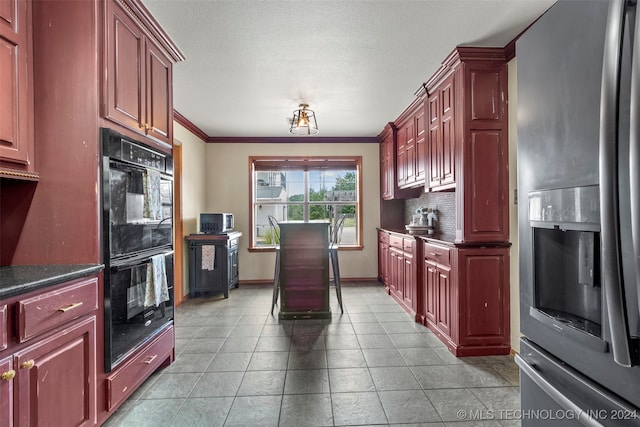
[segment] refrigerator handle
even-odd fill
[[[565,394],[557,388],[546,379],[531,365],[524,360],[520,355],[516,354],[514,360],[520,369],[522,374],[524,374],[534,382],[545,393],[561,406],[563,410],[571,412],[581,424],[590,427],[604,427],[601,423],[590,415],[594,408],[583,408],[573,401]]]
[[[618,177],[617,155],[618,147],[618,133],[617,126],[619,81],[625,6],[625,0],[612,0],[609,6],[605,39],[601,91],[599,150],[599,180],[602,258],[602,276],[607,305],[607,312],[610,326],[613,355],[615,362],[623,366],[631,366],[631,358],[628,329],[621,271],[619,247],[620,237],[618,207],[619,198],[617,181]]]
[[[630,182],[631,232],[634,251],[634,257],[636,285],[638,288],[637,294],[638,298],[638,307],[640,307],[640,168],[637,166],[640,165],[640,21],[636,7],[634,15],[635,25],[633,34],[631,75],[630,128],[629,164]]]

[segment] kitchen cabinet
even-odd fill
[[[387,290],[388,292],[389,282],[389,233],[383,230],[378,230],[378,280],[382,282]]]
[[[456,47],[443,63],[441,67],[424,85],[429,95],[429,183],[424,188],[433,191],[456,188],[456,243],[472,243],[507,242],[509,238],[508,195],[508,86],[507,61],[515,55],[512,48],[494,48]]]
[[[445,190],[455,187],[455,157],[454,98],[454,76],[450,75],[441,82],[428,97],[428,150],[427,154],[429,175],[428,184],[424,186],[427,191]]]
[[[7,177],[25,180],[38,180],[38,175],[35,168],[34,155],[33,103],[32,14],[32,4],[30,0],[5,0],[0,3],[0,92],[0,112],[0,177]]]
[[[106,76],[104,80],[106,97],[104,114],[106,118],[135,132],[147,136],[166,148],[172,148],[172,126],[173,118],[172,95],[172,68],[174,63],[185,58],[173,49],[165,49],[166,37],[159,27],[137,12],[135,3],[128,0],[109,0],[107,4],[106,55]],[[150,37],[150,28],[157,31]]]
[[[97,349],[98,277],[87,277],[18,296],[3,301],[7,315],[4,332],[9,337],[6,350],[0,351],[0,424],[21,426],[42,425],[95,425],[97,414],[96,398],[97,380]],[[64,384],[64,393],[59,392]]]
[[[474,356],[508,354],[510,350],[509,321],[509,246],[497,247],[449,247],[431,242],[423,241],[423,277],[422,284],[424,288],[423,313],[422,321],[449,349],[455,356]]]
[[[191,234],[185,238],[189,246],[189,285],[190,297],[194,298],[198,292],[209,293],[222,293],[225,298],[229,298],[229,288],[238,287],[239,279],[238,249],[239,239],[242,235],[239,231],[219,234]]]
[[[383,200],[394,200],[412,198],[418,197],[421,192],[419,188],[399,188],[398,171],[405,173],[406,168],[404,166],[401,170],[396,167],[397,163],[397,159],[396,155],[397,149],[397,129],[393,123],[388,123],[383,130],[378,136],[380,143],[380,172],[381,196]],[[404,159],[404,154],[402,154],[400,159]],[[420,145],[419,150],[421,149],[422,145]]]
[[[424,109],[424,97],[420,97],[415,101],[408,108],[394,123],[397,128],[397,147],[396,156],[397,184],[399,188],[410,188],[422,186],[425,182],[426,142],[425,112]]]
[[[510,350],[510,318],[509,301],[510,297],[509,274],[509,247],[469,247],[458,249],[457,254],[458,287],[457,340],[456,355],[481,355],[508,354]]]
[[[453,296],[456,294],[455,281],[451,280],[452,275],[451,270],[451,253],[454,249],[439,245],[423,242],[423,277],[424,297],[423,302],[424,324],[435,330],[436,334],[444,341],[452,341],[452,308]]]
[[[415,262],[419,257],[415,238],[398,234],[392,233],[389,235],[388,252],[388,266],[389,270],[388,283],[386,287],[388,292],[408,313],[417,318],[420,316],[418,303],[421,296],[421,289],[418,288],[418,263]]]

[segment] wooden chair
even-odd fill
[[[330,228],[330,237],[329,254],[331,263],[338,302],[342,313],[344,313],[341,292],[340,275],[338,257],[338,251],[346,216],[345,214],[342,214],[337,217],[334,224]]]
[[[280,262],[280,230],[278,222],[275,217],[269,215],[268,218],[271,235],[272,243],[274,243],[276,251],[275,269],[274,274],[273,293],[272,300],[271,313],[273,316],[273,311],[278,299],[280,282],[279,284]]]

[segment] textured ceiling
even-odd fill
[[[333,1],[311,0],[143,0],[144,4],[187,58],[174,66],[174,108],[210,137],[289,137],[289,120],[299,103],[306,102],[316,114],[321,137],[369,137],[377,135],[386,123],[395,119],[413,100],[415,91],[436,71],[445,57],[458,45],[504,47],[552,4],[556,0],[351,0]]]

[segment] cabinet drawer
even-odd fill
[[[380,243],[384,243],[388,244],[389,242],[389,234],[384,232],[379,232],[378,234]]]
[[[162,333],[146,347],[139,351],[137,355],[120,367],[106,379],[106,404],[109,411],[115,408],[135,391],[139,385],[147,379],[167,358],[171,354],[174,347],[174,329],[171,327]]]
[[[34,336],[54,328],[74,319],[98,309],[98,300],[97,296],[98,290],[97,277],[75,282],[59,289],[44,293],[40,295],[18,301],[17,305],[18,313],[18,336],[19,342],[24,342]]]
[[[7,308],[6,304],[4,305],[0,305],[0,350],[7,348],[8,342],[8,334],[7,327],[8,329],[7,318]]]
[[[451,262],[450,257],[450,248],[445,247],[428,243],[425,242],[423,247],[424,249],[424,257],[445,266],[450,266]]]
[[[389,238],[389,246],[397,248],[403,250],[404,246],[404,242],[403,244],[404,239],[402,237],[394,235],[390,235]]]
[[[414,244],[415,240],[407,238],[406,238],[404,239],[403,240],[403,250],[406,252],[413,254],[414,246]]]

